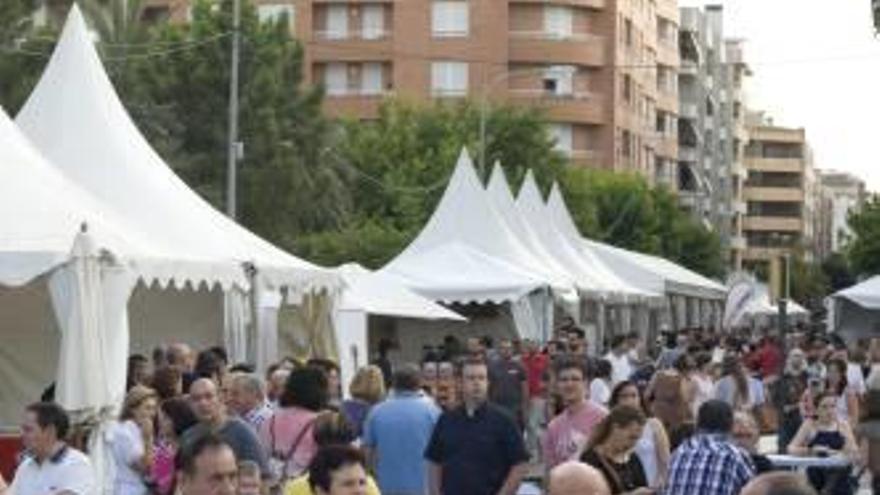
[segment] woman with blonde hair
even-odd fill
[[[362,434],[364,421],[372,406],[385,399],[386,392],[384,378],[381,368],[375,365],[368,365],[358,370],[349,386],[349,392],[352,398],[343,401],[339,410],[352,427],[357,438]]]
[[[144,495],[149,493],[149,478],[154,460],[154,445],[155,419],[157,411],[158,396],[153,389],[140,385],[135,385],[127,392],[118,423],[114,425],[111,431],[111,453],[115,467],[115,473],[113,493],[119,495]]]

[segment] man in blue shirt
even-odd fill
[[[514,495],[517,491],[521,481],[527,470],[529,457],[517,426],[506,412],[487,402],[488,388],[488,370],[484,361],[468,359],[461,365],[462,395],[463,405],[442,415],[434,429],[425,456],[429,461],[430,495]]]
[[[374,466],[380,491],[385,495],[425,495],[427,488],[427,475],[426,464],[422,456],[441,411],[434,402],[420,391],[420,369],[412,364],[406,364],[393,373],[393,393],[387,400],[373,407],[364,423],[363,445],[367,451],[369,460]]]

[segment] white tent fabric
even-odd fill
[[[508,227],[522,244],[527,247],[534,257],[542,262],[546,270],[552,270],[559,279],[565,279],[572,287],[576,287],[576,282],[570,271],[563,265],[548,251],[538,235],[532,227],[523,217],[518,210],[514,196],[500,164],[496,162],[486,189],[489,197],[495,209]],[[559,294],[564,298],[577,299],[577,294]]]
[[[580,241],[584,249],[593,253],[622,278],[646,291],[657,293],[675,294],[702,299],[721,301],[725,298],[727,290],[723,285],[663,258],[627,250],[584,238],[580,234],[566,206],[558,184],[554,184],[547,202],[547,207],[555,225],[564,235],[576,242]]]
[[[832,299],[846,299],[866,309],[873,310],[880,310],[880,275],[869,278],[862,282],[837,292],[832,295]]]
[[[583,294],[596,297],[608,297],[623,300],[637,300],[651,298],[658,300],[661,293],[638,288],[619,277],[604,263],[587,250],[583,249],[557,228],[550,212],[542,197],[532,173],[530,170],[526,175],[516,200],[516,206],[519,212],[536,231],[546,250],[550,252],[559,264],[568,268],[575,277],[577,286]]]
[[[438,320],[467,321],[464,317],[429,300],[404,287],[391,278],[380,273],[371,271],[355,263],[349,263],[336,268],[346,284],[334,314],[334,325],[337,336],[338,354],[347,358],[342,360],[341,381],[344,393],[348,394],[348,385],[360,366],[367,364],[369,358],[368,349],[368,324],[370,315],[378,315],[425,320]]]
[[[830,330],[852,338],[860,338],[875,337],[880,335],[880,276],[874,276],[862,282],[832,294],[826,301],[828,308],[828,326]]]
[[[406,247],[403,252],[381,269],[381,273],[397,278],[402,284],[428,298],[445,302],[511,302],[541,287],[550,286],[569,289],[568,282],[560,279],[538,263],[516,237],[493,207],[480,183],[467,152],[463,150],[444,194],[429,221],[413,242]]]
[[[331,272],[289,255],[249,232],[211,207],[174,174],[138,131],[119,99],[103,67],[79,9],[74,4],[55,50],[42,77],[16,119],[19,126],[43,154],[66,175],[105,203],[152,242],[174,256],[168,256],[169,262],[157,267],[152,277],[164,284],[171,282],[178,285],[223,282],[229,287],[228,281],[242,281],[244,264],[253,263],[258,270],[260,279],[272,286],[285,285],[294,290],[305,291],[338,287],[338,278]]]

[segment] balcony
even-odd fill
[[[744,259],[749,260],[763,260],[765,261],[775,259],[785,255],[791,255],[794,251],[790,248],[781,248],[759,247],[751,247],[747,246],[743,256]]]
[[[364,33],[359,31],[350,31],[345,33],[322,31],[314,31],[313,36],[314,42],[310,48],[312,60],[320,62],[369,61],[378,61],[391,60],[393,53],[392,39],[390,31]]]
[[[794,232],[801,232],[804,227],[803,220],[799,217],[781,217],[759,216],[746,216],[743,220],[743,230],[748,231]]]
[[[605,122],[605,115],[602,98],[594,94],[584,93],[574,93],[570,95],[555,95],[542,90],[510,90],[510,100],[517,104],[533,106],[542,109],[549,121],[582,124],[601,124]]]
[[[801,144],[805,142],[805,133],[804,129],[785,128],[777,127],[757,126],[750,129],[750,139],[753,141],[768,141],[780,143],[792,143]]]
[[[730,239],[730,249],[740,251],[747,249],[747,243],[745,237],[741,236],[732,236]]]
[[[796,158],[787,159],[785,158],[769,158],[749,157],[747,160],[747,165],[750,170],[765,172],[801,173],[803,169],[803,160]]]
[[[802,189],[798,188],[776,187],[764,187],[746,186],[744,189],[744,199],[748,201],[788,202],[804,202],[804,193]]]
[[[577,166],[581,166],[593,168],[605,168],[606,164],[604,162],[604,155],[598,151],[581,149],[583,150],[571,150],[568,155],[573,164]]]
[[[679,74],[687,76],[695,76],[699,73],[698,63],[692,60],[682,59],[680,63]]]
[[[528,4],[539,4],[543,5],[547,4],[558,5],[566,5],[574,7],[581,7],[595,9],[604,9],[606,6],[606,0],[511,0],[511,3]],[[332,0],[324,0],[328,2]]]
[[[597,66],[603,66],[606,60],[605,51],[605,41],[603,37],[586,34],[577,34],[570,37],[557,37],[554,33],[517,31],[510,33],[509,48],[509,58],[511,62],[521,62],[547,64]]]
[[[694,147],[679,145],[679,152],[678,156],[680,161],[687,162],[696,163],[698,160],[698,150]]]
[[[348,92],[340,94],[328,95],[324,98],[323,104],[323,108],[326,115],[332,118],[353,118],[370,120],[378,119],[380,106],[384,98],[391,96],[392,92],[378,93],[368,93],[357,90],[349,90]]]
[[[681,102],[680,105],[680,110],[679,117],[683,118],[695,120],[699,117],[698,105],[694,103],[685,103]]]

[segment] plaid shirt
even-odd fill
[[[697,434],[686,441],[676,449],[671,458],[667,482],[663,491],[663,495],[737,495],[741,489],[755,474],[753,463],[747,454],[729,441],[726,435],[716,434]]]

